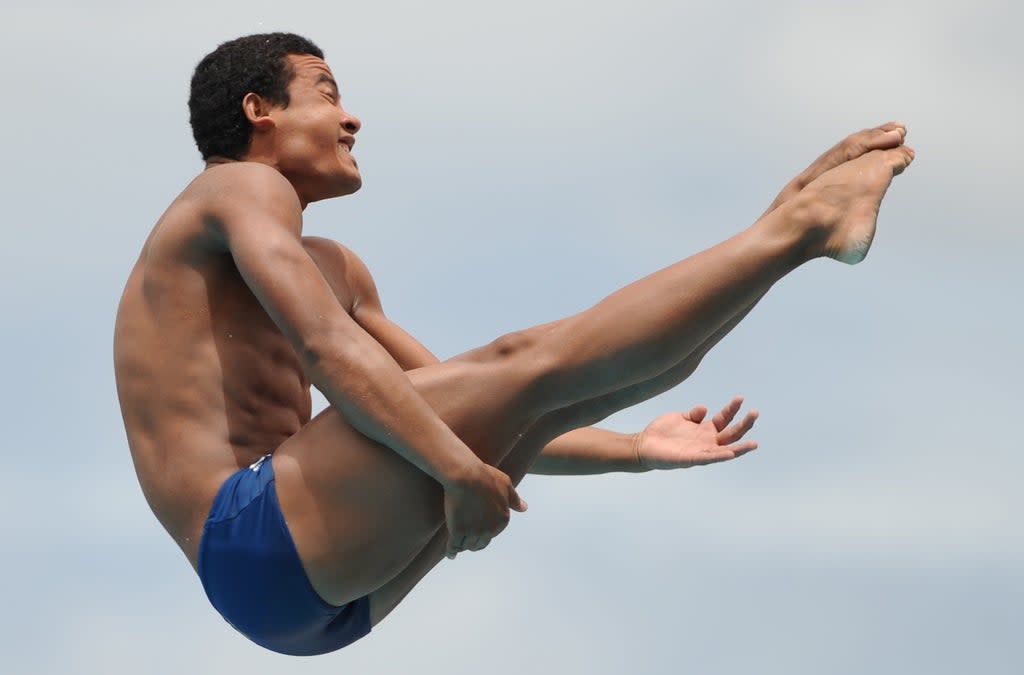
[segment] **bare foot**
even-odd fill
[[[766,214],[798,194],[801,190],[827,171],[853,160],[873,150],[896,148],[903,144],[907,134],[906,124],[899,121],[892,121],[874,128],[864,130],[851,134],[824,153],[796,177],[785,186],[767,210]]]
[[[900,145],[890,149],[873,150],[826,172],[810,183],[800,194],[798,200],[802,211],[821,234],[814,248],[814,255],[830,257],[852,265],[860,262],[867,254],[875,233],[877,217],[881,202],[893,178],[907,168],[916,155],[910,146]]]

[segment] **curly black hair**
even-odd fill
[[[245,116],[241,102],[247,93],[253,92],[274,103],[287,107],[289,100],[287,87],[295,73],[285,58],[287,54],[312,55],[322,59],[324,54],[316,45],[307,39],[291,33],[269,33],[245,36],[223,43],[200,61],[192,77],[189,102],[190,122],[196,144],[204,160],[216,155],[238,160],[248,151],[251,139],[252,126]]]

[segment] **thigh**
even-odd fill
[[[329,603],[339,605],[372,592],[406,568],[443,524],[443,491],[438,483],[390,449],[360,434],[333,409],[329,407],[276,450],[273,457],[279,503],[313,588]],[[496,466],[533,420],[529,407],[523,403],[528,381],[522,368],[504,359],[456,359],[408,373],[414,386],[456,434],[486,462]]]

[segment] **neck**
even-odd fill
[[[264,164],[273,168],[280,173],[280,170],[273,163],[250,156],[244,156],[240,159],[236,159],[220,156],[212,156],[205,160],[205,164],[204,171],[217,166],[241,162],[255,162]],[[299,199],[302,210],[304,211],[309,202],[299,191],[291,180],[289,180]],[[283,176],[287,179],[287,176]]]

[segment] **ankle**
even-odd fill
[[[764,235],[777,241],[783,255],[792,262],[794,267],[823,255],[823,249],[827,236],[827,227],[823,224],[827,221],[827,216],[820,200],[802,191],[759,220],[754,227],[760,229]]]

